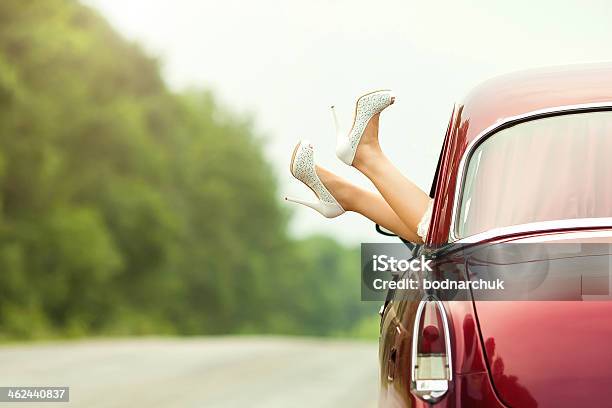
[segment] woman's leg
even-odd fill
[[[353,166],[371,180],[384,199],[406,227],[415,235],[419,223],[431,199],[428,195],[403,175],[399,171],[382,152],[378,139],[379,115],[374,115],[365,130],[356,152]],[[422,242],[419,237],[418,242]]]
[[[356,186],[319,166],[316,166],[316,172],[324,185],[336,199],[341,206],[346,210],[356,212],[407,240],[414,242],[423,242],[415,233],[416,227],[413,229],[408,228],[382,197],[379,195]]]

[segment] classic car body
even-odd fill
[[[492,79],[476,88],[463,103],[455,105],[446,135],[431,192],[435,200],[431,224],[425,245],[415,248],[415,255],[438,256],[440,262],[453,261],[448,248],[453,245],[473,247],[506,243],[563,243],[612,242],[612,64],[591,64],[525,71]],[[612,405],[612,304],[607,280],[596,283],[593,297],[586,296],[581,270],[599,269],[603,277],[612,270],[610,253],[570,256],[577,277],[568,284],[573,295],[567,299],[529,300],[480,300],[474,297],[460,300],[439,300],[429,311],[431,324],[425,328],[422,315],[433,299],[406,300],[391,291],[382,313],[380,347],[380,406],[389,407],[567,407]],[[418,371],[424,369],[419,336],[426,338],[430,329],[445,344],[437,348],[438,369],[431,379],[419,384]]]

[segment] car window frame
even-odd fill
[[[466,240],[481,234],[475,234],[464,236],[459,236],[459,218],[463,196],[468,167],[473,155],[478,147],[485,141],[499,132],[505,129],[527,122],[545,118],[583,113],[607,111],[612,111],[612,101],[572,105],[565,105],[527,112],[522,114],[506,118],[499,121],[479,133],[468,145],[462,155],[457,172],[458,175],[453,202],[451,218],[451,223],[447,242],[452,243]],[[521,226],[512,226],[515,231]]]

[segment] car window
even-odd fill
[[[612,217],[612,111],[595,112],[567,114],[524,122],[502,130],[489,137],[474,150],[470,157],[463,186],[458,219],[455,227],[457,236],[461,238],[497,228],[542,221]]]

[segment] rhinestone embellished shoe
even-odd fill
[[[364,131],[373,116],[381,112],[386,108],[394,103],[395,99],[390,90],[381,90],[368,93],[358,98],[356,104],[354,117],[352,126],[348,134],[341,130],[337,117],[334,106],[331,106],[335,124],[337,140],[336,151],[337,157],[346,164],[352,165],[356,152],[358,146]]]
[[[344,213],[345,211],[333,196],[322,183],[315,170],[314,153],[314,148],[312,144],[307,141],[300,141],[296,146],[294,150],[290,166],[290,170],[292,175],[311,189],[319,200],[310,202],[295,198],[285,197],[285,200],[301,204],[314,209],[327,218],[334,218]]]

